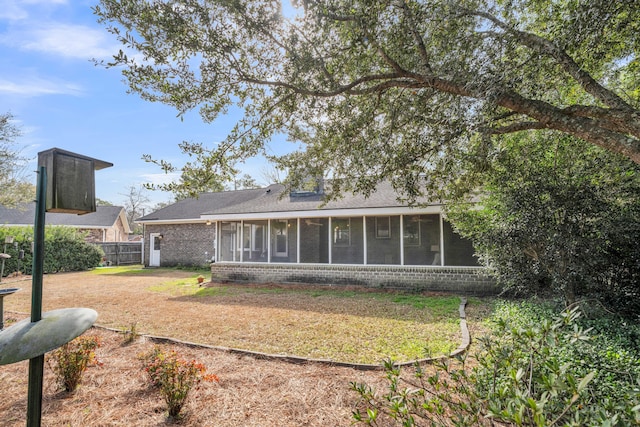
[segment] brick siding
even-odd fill
[[[412,266],[377,266],[355,265],[322,265],[276,264],[226,263],[211,264],[212,280],[225,282],[292,283],[303,283],[329,285],[355,285],[368,287],[422,291],[439,291],[460,293],[470,295],[496,295],[500,290],[497,286],[494,279],[487,275],[483,268]]]
[[[150,233],[161,233],[163,237],[161,242],[160,257],[160,266],[207,266],[214,255],[215,226],[200,223],[198,224],[154,225],[147,225],[145,228],[145,248],[144,261],[145,265],[149,265]]]

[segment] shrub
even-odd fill
[[[96,361],[95,354],[95,349],[100,346],[99,338],[95,336],[81,336],[53,351],[48,361],[48,365],[52,369],[61,388],[68,392],[74,391],[80,383],[83,374],[89,364]]]
[[[482,190],[475,198],[479,201],[471,209],[466,196],[457,203],[448,204],[448,216],[460,233],[473,241],[477,253],[495,274],[500,284],[513,294],[528,296],[549,294],[561,296],[570,304],[584,297],[597,298],[611,309],[637,320],[640,315],[640,291],[637,285],[640,277],[640,165],[570,137],[560,137],[553,133],[543,132],[535,134],[519,133],[500,139],[494,156],[489,156],[490,162],[467,177],[473,195],[481,186]],[[453,182],[466,181],[459,178]]]
[[[416,365],[412,379],[403,377],[400,370],[389,361],[385,365],[389,388],[381,397],[365,384],[352,382],[352,387],[361,397],[362,403],[353,415],[356,421],[370,425],[389,425],[395,423],[405,426],[430,425],[455,426],[500,425],[535,426],[565,425],[569,426],[588,425],[624,426],[640,423],[640,386],[637,379],[640,372],[640,353],[625,349],[623,341],[616,341],[607,348],[602,348],[603,338],[585,325],[577,309],[566,311],[552,319],[544,309],[524,305],[505,304],[496,311],[493,334],[480,340],[480,347],[474,369],[469,367],[464,357],[438,362],[428,370]],[[615,363],[615,358],[623,358],[623,363]]]
[[[85,241],[85,234],[69,227],[53,226],[45,226],[45,242],[43,268],[45,273],[52,273],[68,271],[81,271],[97,267],[104,255],[102,249]],[[4,274],[8,275],[17,271],[28,273],[32,271],[33,254],[31,252],[31,243],[33,239],[33,227],[0,227],[0,241],[4,241],[5,236],[13,236],[17,245],[7,245],[7,252],[12,258],[6,260]],[[23,260],[18,260],[19,250],[25,251]]]
[[[14,244],[10,244],[6,245],[6,253],[12,257],[5,260],[5,265],[4,272],[6,276],[18,272],[30,274],[32,265],[31,242],[33,238],[33,227],[10,227],[4,226],[0,228],[0,242],[4,242],[6,237],[10,236],[14,238]],[[23,250],[24,258],[19,260],[19,250]],[[0,252],[4,251],[5,246],[0,245]]]
[[[130,326],[127,328],[128,327],[123,327],[121,332],[123,336],[124,345],[125,344],[130,344],[134,342],[140,335],[137,328],[137,322],[131,322]]]
[[[166,353],[158,347],[154,347],[149,353],[144,354],[140,357],[143,363],[144,369],[147,373],[153,386],[158,388],[168,407],[168,415],[171,417],[178,417],[192,388],[202,381],[218,381],[218,377],[212,374],[206,374],[206,369],[204,365],[193,360],[188,361],[179,357],[175,350]]]
[[[68,271],[81,271],[97,267],[100,263],[104,254],[102,250],[98,247],[89,243],[85,242],[82,234],[76,232],[71,234],[61,235],[57,235],[45,242],[45,248],[44,271],[47,273],[52,273]]]

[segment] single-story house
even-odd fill
[[[127,242],[131,231],[124,208],[120,206],[97,206],[96,212],[80,215],[61,213],[46,213],[45,225],[50,225],[71,227],[87,233],[86,240],[91,243],[114,242]],[[10,227],[15,226],[33,226],[35,217],[35,201],[15,208],[0,207],[0,226]]]
[[[144,226],[145,246],[144,264],[150,266],[189,265],[211,264],[212,281],[290,282],[451,291],[480,294],[495,293],[497,289],[494,281],[478,263],[471,243],[454,232],[448,221],[444,218],[441,204],[428,204],[422,207],[409,207],[399,202],[391,186],[383,182],[369,197],[351,196],[322,205],[322,185],[311,191],[285,192],[285,186],[274,184],[264,188],[200,194],[198,198],[184,199],[138,219]]]

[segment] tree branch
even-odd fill
[[[410,27],[410,31],[415,42],[416,43],[421,60],[426,73],[430,75],[433,74],[428,53],[422,37],[418,31],[415,24],[414,18],[405,0],[401,0],[401,4],[400,6]]]
[[[510,26],[489,13],[485,12],[469,10],[462,8],[463,13],[487,19],[495,25],[513,36],[526,46],[545,54],[555,59],[569,75],[575,79],[586,92],[610,107],[628,111],[635,111],[631,106],[616,94],[598,83],[589,73],[585,71],[563,50],[549,40],[532,33],[518,30]]]
[[[603,125],[603,122],[589,117],[584,117],[568,114],[563,110],[543,101],[527,99],[516,93],[504,91],[502,95],[498,96],[495,103],[503,107],[528,116],[540,122],[544,128],[558,130],[572,135],[611,151],[620,153],[628,157],[636,163],[640,163],[640,139],[635,136],[628,136],[612,130]]]
[[[544,129],[547,127],[540,122],[532,121],[528,121],[526,122],[521,122],[495,128],[486,128],[483,130],[487,133],[494,135],[499,135],[512,133],[527,130],[536,130]]]

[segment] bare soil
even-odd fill
[[[220,378],[220,383],[203,383],[191,394],[180,420],[167,419],[165,402],[150,385],[137,357],[157,345],[149,339],[141,338],[130,344],[125,344],[121,333],[93,327],[86,333],[101,337],[102,345],[96,353],[101,365],[91,366],[87,371],[79,389],[73,393],[60,392],[50,369],[45,366],[42,426],[160,426],[164,425],[209,426],[352,426],[351,415],[359,399],[349,388],[350,381],[365,382],[380,390],[385,388],[384,373],[379,371],[364,371],[315,363],[295,364],[218,350],[175,344],[160,344],[168,349],[175,349],[186,358],[199,361]],[[86,273],[69,273],[45,276],[43,311],[72,307],[90,307],[99,312],[98,324],[118,329],[136,323],[140,331],[196,342],[235,346],[213,340],[215,327],[236,327],[239,318],[246,327],[247,342],[252,342],[251,330],[274,316],[277,322],[296,322],[291,316],[296,313],[295,300],[275,303],[264,294],[258,294],[256,300],[246,300],[215,307],[220,317],[211,318],[211,304],[188,300],[171,286],[163,292],[141,292],[169,281],[191,280],[193,273],[166,270],[126,276],[90,275]],[[28,361],[0,367],[0,426],[25,426],[27,399]],[[25,277],[2,282],[1,287],[21,287],[22,291],[5,298],[5,318],[9,323],[29,316],[31,278]],[[324,304],[305,308],[319,316],[339,310],[328,299]]]

